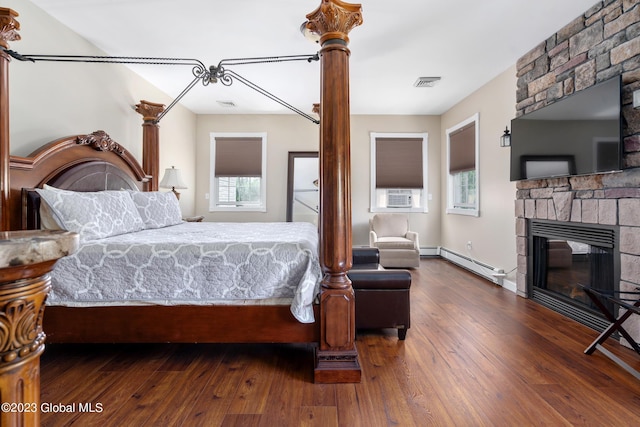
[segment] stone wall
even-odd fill
[[[620,290],[632,289],[640,285],[640,111],[632,108],[633,91],[640,90],[640,0],[605,0],[598,3],[523,56],[517,63],[517,116],[528,113],[559,99],[613,77],[621,74],[623,87],[624,145],[624,172],[551,179],[521,181],[517,183],[516,225],[518,260],[517,288],[519,296],[527,296],[527,233],[526,220],[534,218],[594,224],[616,225],[620,227],[621,279]],[[640,339],[640,321],[637,316],[632,316],[625,325],[635,339]]]

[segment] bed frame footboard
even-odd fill
[[[308,343],[319,342],[319,323],[303,324],[295,319],[289,310],[289,306],[279,305],[277,306],[118,306],[82,308],[51,306],[46,308],[43,325],[49,343],[244,343],[286,343],[293,342]],[[316,318],[319,314],[317,305],[314,310]]]

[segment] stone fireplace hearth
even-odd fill
[[[517,116],[525,114],[573,93],[618,75],[622,75],[622,108],[626,125],[623,130],[624,138],[624,170],[620,172],[583,176],[522,181],[518,182],[515,207],[518,260],[517,289],[520,296],[530,297],[527,284],[532,272],[528,271],[529,250],[527,245],[529,221],[534,219],[616,227],[619,232],[619,260],[619,290],[628,291],[640,286],[640,111],[632,108],[633,91],[640,90],[640,3],[629,0],[604,0],[597,3],[590,9],[523,56],[517,63]],[[640,316],[631,316],[624,325],[634,339],[640,340]]]

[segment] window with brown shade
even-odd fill
[[[447,154],[448,164],[447,185],[448,189],[447,198],[447,213],[479,216],[478,171],[478,121],[479,115],[475,114],[469,118],[446,130],[447,142]]]
[[[215,137],[215,177],[260,177],[262,174],[262,137]]]
[[[475,169],[476,147],[476,143],[475,120],[456,130],[452,131],[449,135],[450,158],[449,163],[449,173],[453,174],[459,172],[471,171]]]
[[[371,132],[371,185],[370,208],[372,212],[398,211],[411,212],[427,212],[427,172],[428,135],[424,133],[383,133]]]
[[[400,138],[380,137],[376,139],[376,188],[391,188],[406,189],[423,188],[422,138]]]
[[[210,211],[227,210],[252,210],[265,212],[266,208],[266,133],[211,133],[211,156]]]

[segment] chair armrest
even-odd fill
[[[409,231],[408,231],[406,235],[406,238],[413,241],[414,245],[414,249],[419,250],[419,239],[418,234],[417,232]]]
[[[375,247],[375,244],[377,241],[378,240],[376,232],[372,230],[370,230],[369,237],[369,243],[371,247]]]

